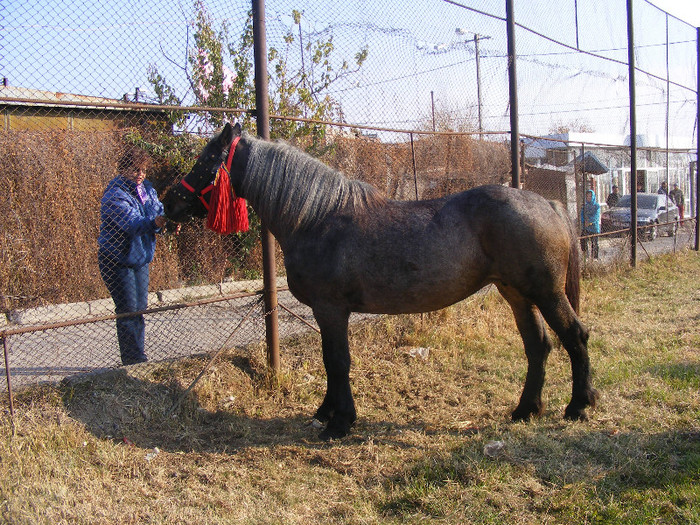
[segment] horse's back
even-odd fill
[[[452,196],[463,211],[475,219],[481,218],[494,223],[496,219],[507,221],[503,226],[515,227],[519,232],[521,228],[530,228],[534,225],[540,226],[543,221],[551,220],[558,215],[551,202],[540,195],[526,190],[515,189],[511,187],[498,185],[487,185],[474,188]],[[561,226],[559,219],[555,219],[557,226]]]

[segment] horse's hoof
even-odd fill
[[[531,417],[532,414],[528,412],[529,413],[522,413],[517,410],[511,414],[511,420],[514,422],[526,422],[530,421]]]
[[[565,411],[564,418],[568,420],[579,421],[587,421],[588,417],[585,411],[586,407],[595,408],[600,393],[594,388],[590,388],[585,392],[583,402],[579,399],[575,402],[572,400],[566,408]]]
[[[573,413],[565,412],[564,418],[567,420],[572,421],[579,421],[583,422],[588,421],[588,417],[585,411],[581,411],[578,413]]]
[[[570,404],[565,410],[564,419],[572,421],[587,421],[588,417],[585,411],[585,408],[581,408],[573,407]]]
[[[331,429],[327,428],[319,434],[319,439],[326,442],[334,440],[341,439],[346,436],[347,436],[348,432],[345,432],[341,430],[335,429]]]
[[[322,424],[328,423],[332,417],[333,411],[326,410],[322,408],[319,408],[313,417],[312,421],[316,421]]]
[[[598,400],[600,396],[599,391],[594,388],[590,388],[589,393],[589,405],[591,408],[595,408]]]
[[[511,419],[515,422],[522,421],[526,422],[531,420],[533,416],[534,417],[540,416],[544,412],[544,407],[535,403],[524,405],[521,403],[513,412],[511,415]]]
[[[343,422],[336,419],[331,419],[331,420],[323,431],[319,434],[319,438],[324,441],[328,441],[342,438],[348,435],[352,426],[353,422]]]

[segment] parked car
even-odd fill
[[[637,193],[637,216],[638,236],[653,241],[662,230],[669,235],[673,235],[677,232],[679,213],[678,209],[671,198],[663,194],[643,193]],[[629,230],[631,219],[631,195],[625,195],[620,198],[618,205],[601,214],[601,232],[609,232],[624,230]]]

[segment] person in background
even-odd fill
[[[98,240],[98,260],[100,272],[107,288],[114,301],[116,315],[146,310],[147,306],[149,279],[149,267],[154,255],[156,243],[156,234],[161,232],[166,223],[162,204],[150,182],[145,180],[147,170],[152,162],[150,158],[141,148],[129,147],[119,160],[117,176],[109,182],[101,201],[101,222]],[[129,365],[146,361],[145,346],[145,322],[142,314],[116,318],[117,335],[122,364]]]
[[[662,182],[657,192],[659,194],[669,195],[668,194],[668,189],[666,181]]]
[[[587,190],[586,195],[586,200],[581,211],[582,236],[584,237],[600,233],[600,206],[597,201],[594,190]],[[585,255],[588,256],[588,241],[591,240],[591,251],[594,259],[598,259],[599,253],[599,249],[598,236],[590,238],[581,238],[581,247]]]
[[[679,217],[680,225],[683,225],[684,217],[684,196],[682,190],[679,189],[678,183],[674,183],[671,191],[669,195],[671,197],[678,208],[679,212]]]
[[[616,206],[620,200],[619,189],[617,185],[613,185],[612,187],[612,191],[608,196],[606,200],[607,206],[611,208]]]

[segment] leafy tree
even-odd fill
[[[346,60],[334,67],[333,55],[336,50],[332,36],[322,39],[306,36],[302,28],[303,11],[292,10],[293,26],[285,36],[281,47],[268,47],[269,69],[270,113],[287,117],[327,121],[342,120],[342,111],[339,103],[328,94],[328,88],[340,79],[359,71],[368,56],[366,47],[355,53],[351,64]],[[249,13],[242,32],[237,40],[230,39],[228,24],[224,23],[218,33],[201,0],[196,0],[195,7],[197,13],[195,25],[194,47],[190,52],[184,70],[197,106],[220,109],[198,115],[204,128],[210,131],[221,127],[230,114],[220,111],[222,108],[247,109],[254,107],[255,99],[253,56],[253,28],[252,13]],[[275,119],[270,129],[273,138],[312,137],[314,146],[323,138],[325,126],[314,123]],[[149,68],[149,79],[161,104],[181,104],[182,99],[155,67]],[[245,125],[251,119],[247,113],[239,113],[239,119]],[[295,56],[299,56],[300,64],[296,70],[291,61]],[[176,125],[182,126],[183,117],[179,115],[172,121]]]

